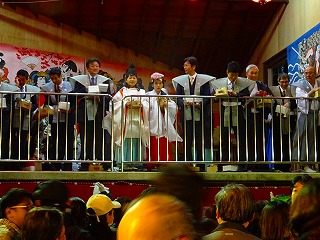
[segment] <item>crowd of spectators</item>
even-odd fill
[[[271,196],[263,201],[256,201],[250,189],[243,184],[235,183],[226,184],[212,199],[214,205],[201,208],[201,201],[203,197],[203,185],[201,177],[184,165],[168,165],[157,179],[155,186],[145,190],[135,200],[121,195],[114,200],[109,188],[100,183],[96,183],[91,197],[86,201],[76,196],[70,197],[67,187],[63,182],[56,180],[50,180],[40,183],[31,194],[24,189],[16,188],[11,189],[4,194],[0,201],[1,218],[0,223],[0,239],[7,240],[110,240],[137,240],[147,240],[151,239],[160,240],[182,239],[186,240],[241,239],[285,240],[300,239],[318,239],[320,232],[318,221],[320,217],[320,180],[307,175],[298,175],[292,181],[292,196]]]

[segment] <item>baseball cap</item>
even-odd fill
[[[111,211],[112,209],[121,207],[121,205],[120,203],[116,201],[112,201],[110,198],[103,194],[93,194],[88,200],[86,205],[87,209],[91,208],[95,211],[95,215],[98,216],[100,216],[105,214]]]

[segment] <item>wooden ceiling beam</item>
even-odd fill
[[[136,39],[135,50],[135,54],[138,56],[140,54],[141,42],[142,35],[144,27],[145,21],[147,10],[147,2],[149,1],[145,0],[144,0],[143,4],[143,8],[142,15],[139,26],[138,35]]]
[[[154,44],[153,57],[152,57],[154,64],[158,59],[159,48],[160,46],[161,40],[166,19],[167,19],[167,15],[169,6],[170,0],[166,0],[164,4],[163,11],[163,15],[161,19],[157,33],[157,37],[155,42]]]
[[[181,20],[178,30],[177,37],[175,39],[175,43],[172,50],[172,55],[170,59],[171,59],[169,67],[171,68],[175,65],[174,64],[176,58],[178,45],[179,46],[181,44],[181,40],[184,30],[184,29],[186,26],[186,22],[188,14],[186,14],[187,9],[188,5],[188,3],[186,0],[183,7],[183,18]]]
[[[225,11],[224,17],[221,19],[223,19],[221,23],[218,28],[218,30],[216,36],[213,40],[212,44],[212,48],[209,51],[210,53],[205,65],[203,72],[208,72],[210,66],[212,62],[212,58],[215,51],[217,50],[216,47],[217,44],[220,39],[220,37],[224,31],[225,30],[226,22],[228,21],[228,17],[229,13],[233,14],[233,4],[232,4],[229,2],[227,7],[228,11]]]
[[[104,4],[103,0],[101,0],[100,5],[98,12],[98,23],[97,38],[100,42],[101,41],[103,33],[103,18],[104,8]]]
[[[204,28],[207,19],[209,15],[210,14],[211,14],[210,8],[211,10],[211,4],[215,1],[209,0],[207,0],[205,7],[205,13],[204,13],[197,33],[195,42],[192,53],[192,56],[196,56],[196,54],[198,50],[202,37],[205,27]]]
[[[121,44],[121,32],[123,31],[124,21],[125,11],[124,11],[126,8],[126,0],[121,0],[120,8],[120,12],[123,14],[120,14],[119,18],[118,27],[118,31],[116,41],[115,43],[118,48],[120,48]]]
[[[79,34],[82,34],[82,26],[81,28],[82,24],[82,19],[81,17],[77,17],[76,24],[76,28]],[[81,13],[81,3],[80,5],[79,0],[76,0],[76,4],[74,5],[78,6],[76,8],[78,13]]]
[[[273,7],[278,9],[277,10],[273,10],[274,14],[275,15],[269,14],[268,13],[268,17],[264,19],[263,25],[261,26],[260,31],[257,35],[259,37],[256,37],[251,45],[250,49],[248,49],[248,54],[245,58],[246,62],[248,62],[253,54],[262,38],[265,36],[268,38],[271,36],[266,36],[266,33],[268,33],[268,29],[271,25],[271,27],[272,31],[271,31],[272,33],[277,25],[276,23],[273,27],[272,25],[273,21],[275,23],[279,22],[284,13],[287,6],[287,3],[285,2],[280,6],[275,6]]]
[[[229,52],[228,59],[232,59],[237,60],[241,59],[245,56],[241,56],[241,55],[240,51],[244,49],[240,46],[243,46],[244,39],[243,35],[246,34],[243,30],[243,26],[250,25],[250,17],[253,12],[254,11],[252,5],[248,11],[248,13],[244,18],[240,18],[243,19],[242,23],[239,22],[242,20],[238,20],[239,24],[237,28],[238,30],[239,31],[235,31],[234,38],[238,40],[234,42],[234,43],[230,45],[230,48],[231,50],[227,52]],[[245,67],[247,66],[243,66],[247,63],[242,61],[243,62],[239,62],[239,65],[243,67]]]

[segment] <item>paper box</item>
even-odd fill
[[[261,98],[263,99],[259,99],[258,98],[257,103],[256,107],[258,108],[269,107],[271,105],[272,101],[272,99],[267,99]]]
[[[216,89],[216,91],[215,96],[220,97],[224,97],[228,96],[228,92],[226,88],[219,88],[221,89]]]
[[[59,102],[58,105],[58,109],[68,111],[70,110],[70,102]]]
[[[199,97],[193,97],[195,98],[192,97],[188,98],[184,98],[184,101],[187,102],[191,102],[198,103],[202,102],[202,98],[198,96]]]
[[[131,101],[131,107],[134,108],[140,108],[141,103],[142,102],[138,100],[135,100]]]
[[[92,86],[88,86],[88,93],[100,93],[99,86],[98,85],[94,85]]]
[[[278,113],[285,115],[289,114],[290,110],[290,109],[281,105],[277,105],[276,108],[275,112]]]
[[[20,99],[18,103],[18,106],[23,108],[29,110],[32,108],[32,103],[30,101],[22,99]]]
[[[108,90],[109,84],[98,84],[99,90],[101,92],[107,92]]]
[[[6,98],[0,98],[0,108],[6,108]]]

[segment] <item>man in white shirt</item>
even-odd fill
[[[304,99],[314,97],[316,92],[320,89],[320,80],[316,80],[316,74],[315,67],[310,66],[305,69],[304,74],[305,78],[301,79],[292,85],[296,86],[296,97],[301,99],[297,99],[298,113],[298,122],[296,132],[293,141],[292,160],[315,162],[317,159],[317,149],[316,145],[317,127],[318,119],[319,103],[319,99]],[[310,168],[310,165],[305,165],[304,170],[309,173],[316,172]]]

